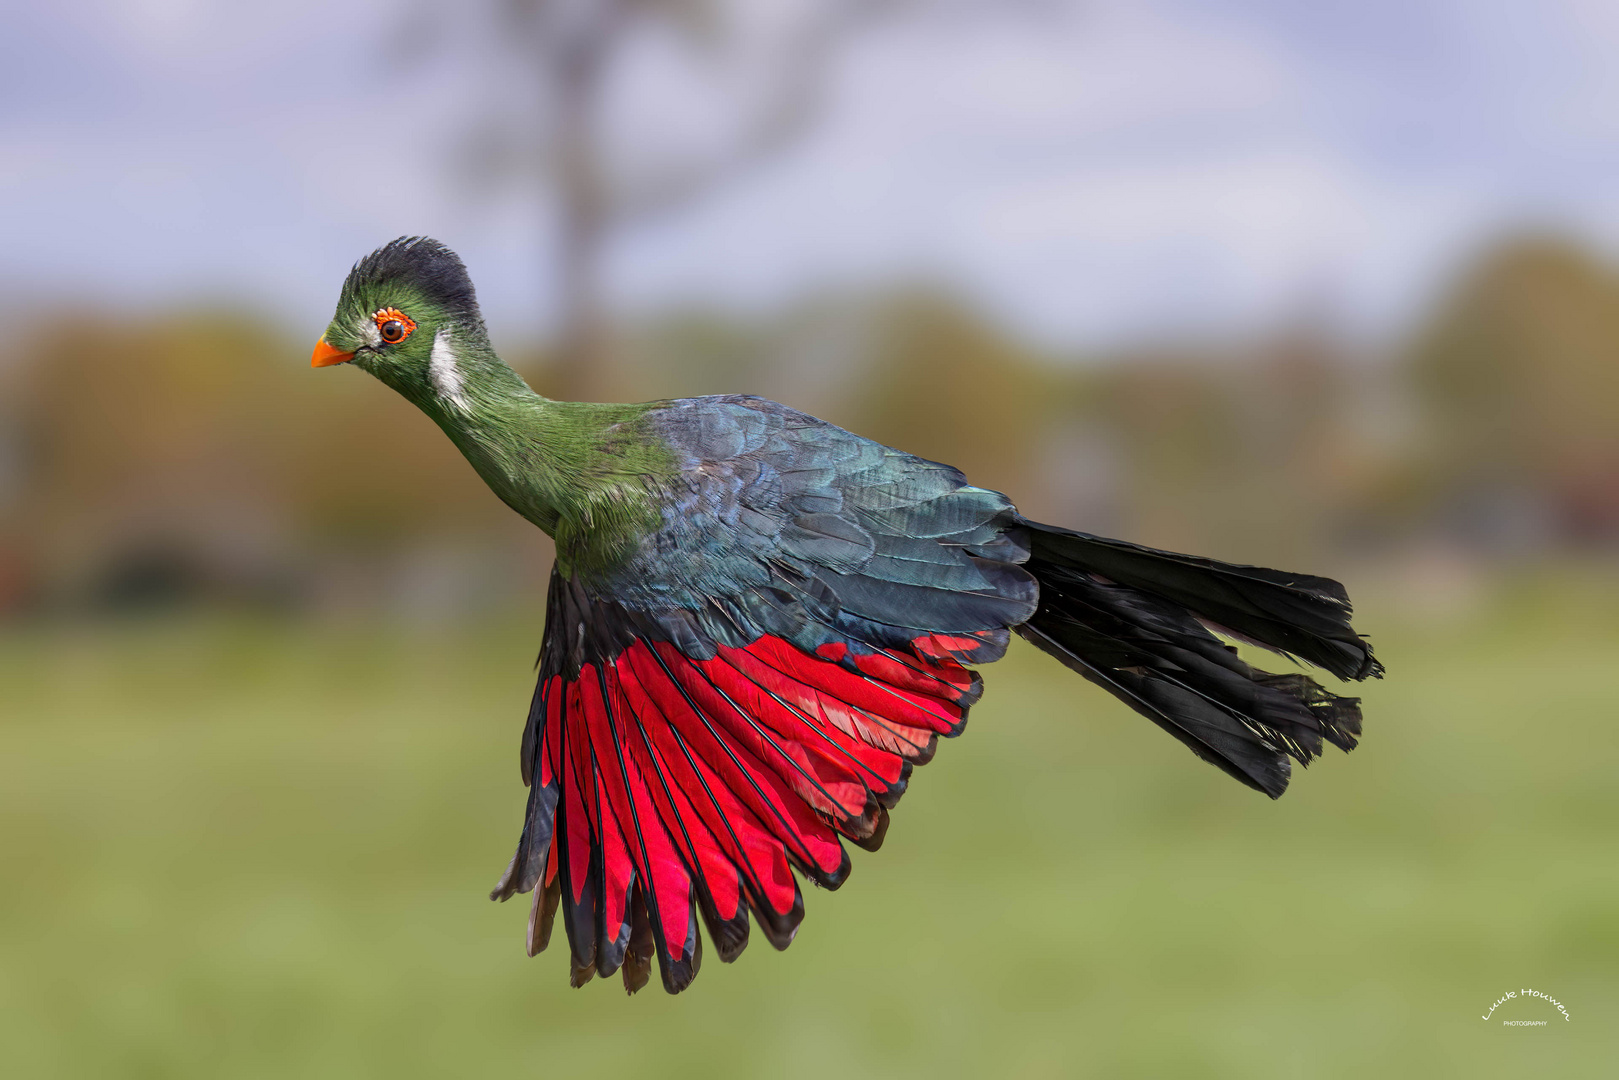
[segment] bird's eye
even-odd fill
[[[416,323],[397,308],[385,308],[373,313],[379,336],[384,343],[396,344],[402,341],[416,329]]]

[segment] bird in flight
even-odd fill
[[[914,768],[932,759],[939,738],[959,735],[983,685],[973,666],[1002,658],[1013,631],[1157,724],[1207,762],[1274,799],[1327,742],[1348,752],[1362,730],[1359,699],[1335,695],[1301,672],[1273,674],[1248,665],[1226,638],[1256,644],[1354,681],[1382,673],[1369,645],[1351,627],[1348,595],[1338,581],[1162,551],[1025,519],[1004,494],[970,485],[961,473],[756,396],[717,396],[626,404],[568,403],[541,398],[493,351],[463,262],[434,239],[396,239],[353,266],[312,365],[355,364],[402,394],[441,427],[498,497],[556,541],[538,681],[521,742],[520,769],[529,794],[518,847],[491,898],[534,892],[526,933],[529,956],[546,948],[559,911],[570,949],[572,986],[619,971],[630,993],[647,984],[654,957],[667,992],[686,989],[702,962],[699,918],[723,963],[738,958],[754,924],[777,950],[791,943],[805,912],[798,878],[835,890],[851,871],[844,841],[876,851]]]

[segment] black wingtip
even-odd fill
[[[702,954],[701,937],[696,935],[689,956],[679,960],[668,960],[663,952],[659,952],[660,973],[665,991],[672,995],[681,993],[692,984],[700,971]]]
[[[851,837],[852,841],[858,846],[869,852],[875,852],[880,850],[890,824],[890,815],[886,807],[880,807],[879,813],[871,832],[863,837]]]
[[[735,914],[729,919],[722,919],[705,901],[699,905],[705,926],[721,962],[728,964],[734,962],[745,950],[748,944],[751,925],[747,905],[739,899]]]
[[[651,966],[656,950],[654,935],[641,888],[636,888],[632,895],[631,932],[621,969],[623,984],[627,994],[632,995],[645,986],[649,980]]]
[[[555,878],[549,887],[534,890],[534,897],[527,926],[526,945],[528,957],[534,957],[546,949],[550,941],[554,923],[554,918],[560,904],[561,895],[560,880]]]
[[[804,906],[802,894],[795,880],[793,904],[786,913],[773,912],[765,902],[751,904],[756,922],[772,946],[779,951],[784,951],[790,946],[804,917]]]

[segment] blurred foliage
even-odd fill
[[[1042,441],[1060,405],[1061,375],[1026,347],[959,301],[934,291],[903,294],[884,310],[874,338],[870,364],[841,413],[848,415],[846,426],[879,441],[958,467],[979,485],[1012,491],[1026,487],[1043,448]]]
[[[1153,353],[1131,357],[1099,379],[1095,415],[1127,462],[1121,484],[1131,497],[1127,530],[1166,547],[1207,551],[1232,558],[1295,565],[1334,548],[1344,536],[1346,518],[1359,512],[1387,451],[1355,430],[1353,412],[1364,405],[1359,384],[1381,373],[1346,356],[1319,333],[1299,329],[1262,344],[1240,359]]]
[[[59,598],[116,600],[130,578],[173,565],[177,587],[262,600],[298,591],[296,577],[325,558],[385,559],[422,535],[497,539],[521,532],[456,451],[397,395],[375,393],[367,376],[347,368],[337,378],[313,379],[300,349],[248,315],[202,312],[144,322],[79,320],[70,336],[55,333],[52,318],[25,353],[30,362],[17,378],[12,448],[22,480],[9,506],[0,506],[18,560],[29,569],[37,591]]]
[[[1428,479],[1437,500],[1452,502],[1516,495],[1558,535],[1581,540],[1619,540],[1619,275],[1588,253],[1562,240],[1533,235],[1502,245],[1467,274],[1415,342],[1410,361],[1411,380],[1425,407]]]
[[[1611,269],[1570,244],[1528,236],[1487,251],[1393,357],[1361,356],[1308,322],[1249,343],[1140,349],[1075,361],[1034,348],[946,289],[920,288],[810,298],[772,316],[745,320],[697,310],[677,311],[625,331],[615,390],[625,399],[746,391],[773,397],[885,442],[961,467],[974,482],[1007,490],[1031,516],[1243,561],[1303,566],[1436,541],[1465,552],[1540,551],[1619,540],[1619,286]],[[432,604],[475,607],[519,595],[500,581],[544,579],[546,543],[491,495],[438,431],[406,403],[353,369],[309,372],[303,347],[243,314],[195,311],[150,319],[84,319],[46,313],[5,378],[0,438],[0,610],[187,595],[382,608],[436,574]],[[525,355],[516,358],[543,393],[558,373]]]

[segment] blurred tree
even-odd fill
[[[624,372],[639,396],[654,398],[731,393],[757,394],[823,417],[846,412],[851,400],[864,392],[865,378],[885,359],[876,353],[880,329],[895,293],[839,290],[809,294],[769,315],[744,315],[711,307],[676,309],[639,325],[626,341]]]
[[[876,307],[856,391],[827,417],[871,438],[959,468],[976,484],[1004,490],[1019,498],[1030,493],[1038,473],[1038,466],[1061,396],[1053,393],[1063,381],[1042,359],[951,295],[935,290],[917,290],[894,295]]]
[[[633,380],[637,396],[652,399],[732,393],[753,393],[772,397],[768,387],[773,349],[767,341],[769,328],[752,321],[743,321],[714,310],[676,310],[636,327],[623,357],[626,376]]]
[[[469,159],[480,174],[542,176],[554,200],[557,239],[554,257],[560,324],[553,380],[557,394],[574,399],[598,397],[604,387],[611,338],[603,285],[603,256],[611,239],[624,229],[689,205],[791,143],[818,113],[828,71],[842,44],[876,18],[921,0],[813,0],[807,3],[759,5],[730,0],[487,0],[483,5],[418,4],[409,35],[417,43],[445,42],[465,28],[480,27],[516,65],[523,92],[514,94],[507,69],[489,65],[487,51],[480,50],[475,63],[502,78],[501,113],[474,127]],[[648,91],[625,62],[634,57],[672,67],[682,61],[708,96],[699,123],[686,125],[686,146],[670,145],[679,118],[637,126],[623,98]]]
[[[1098,374],[1092,414],[1117,441],[1126,474],[1123,531],[1134,539],[1177,550],[1207,550],[1217,555],[1230,553],[1217,538],[1225,509],[1233,499],[1251,504],[1252,498],[1235,491],[1246,475],[1235,459],[1241,448],[1239,424],[1226,386],[1235,373],[1220,361],[1176,351],[1156,351],[1113,358]]]
[[[1350,417],[1362,398],[1357,385],[1371,374],[1347,361],[1338,345],[1318,327],[1306,324],[1237,349],[1168,349],[1115,357],[1096,372],[1088,412],[1117,448],[1124,470],[1121,531],[1150,544],[1181,550],[1196,550],[1240,561],[1304,566],[1345,533],[1343,507],[1365,505],[1380,461]]]
[[[16,491],[0,508],[0,554],[0,586],[14,593],[15,562],[24,563],[31,584],[48,598],[121,597],[161,592],[245,595],[281,589],[295,572],[358,556],[373,565],[407,557],[423,536],[467,538],[486,548],[515,536],[533,548],[531,534],[479,482],[459,454],[402,399],[378,393],[358,371],[317,385],[297,358],[303,351],[248,316],[205,311],[150,321],[73,319],[71,335],[49,318],[7,400],[18,444]]]
[[[249,320],[225,314],[203,314],[143,324],[122,320],[92,320],[75,313],[68,335],[47,318],[20,388],[25,434],[26,479],[18,505],[29,525],[30,557],[50,593],[77,592],[92,578],[119,579],[124,567],[165,567],[159,576],[177,586],[209,563],[233,562],[250,577],[265,550],[286,538],[285,501],[274,494],[278,445],[265,430],[272,409],[286,409],[297,390],[282,383],[276,362],[291,352]]]
[[[1413,343],[1408,358],[1410,375],[1424,413],[1429,442],[1426,458],[1432,497],[1470,537],[1492,543],[1519,545],[1556,539],[1619,540],[1619,278],[1596,258],[1567,241],[1547,236],[1522,236],[1500,244],[1466,275]]]

